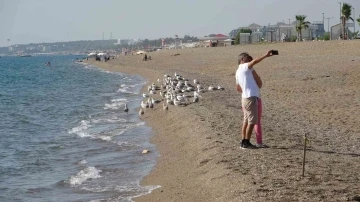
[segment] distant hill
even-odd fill
[[[123,48],[134,49],[138,49],[154,47],[160,47],[162,44],[162,38],[158,39],[152,40],[147,39],[141,40],[136,43],[132,45],[120,45],[116,44],[118,40],[89,40],[73,41],[65,42],[43,43],[17,44],[10,47],[0,47],[0,54],[14,54],[18,53],[29,54],[39,53],[62,52],[74,53],[77,52],[91,52],[105,50],[117,50],[119,51]],[[186,35],[182,38],[183,42],[192,41],[194,42],[199,40],[195,37],[193,37]],[[169,44],[174,43],[174,38],[164,38],[164,43]]]

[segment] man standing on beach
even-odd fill
[[[250,140],[254,126],[258,121],[258,108],[257,104],[258,104],[257,100],[260,96],[260,90],[258,85],[254,78],[253,73],[254,70],[253,67],[267,57],[272,56],[272,51],[268,51],[264,56],[252,60],[251,56],[247,53],[243,53],[239,55],[238,60],[239,67],[236,73],[236,83],[237,91],[242,92],[242,106],[244,115],[244,119],[242,129],[242,135],[241,148],[257,148],[249,142]]]

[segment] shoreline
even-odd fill
[[[356,89],[360,84],[357,78],[360,72],[354,60],[359,61],[358,41],[334,41],[324,42],[285,43],[211,48],[203,48],[162,51],[151,53],[153,60],[145,62],[140,60],[140,56],[123,56],[107,62],[90,62],[99,67],[107,70],[139,75],[147,79],[148,85],[166,74],[172,75],[176,72],[191,80],[195,78],[205,85],[220,85],[225,87],[225,92],[217,91],[204,93],[204,98],[198,103],[184,107],[170,107],[167,113],[163,112],[161,104],[156,105],[154,110],[146,110],[142,119],[152,128],[155,134],[151,139],[151,143],[155,144],[160,156],[154,169],[142,180],[141,185],[160,185],[161,187],[144,196],[134,198],[135,201],[276,201],[312,200],[331,201],[348,200],[357,195],[360,188],[357,182],[360,177],[358,165],[360,164],[359,155],[360,141],[357,137],[360,129],[356,122],[360,120],[352,112],[359,106],[360,96]],[[239,96],[234,89],[235,85],[236,57],[241,52],[247,51],[256,57],[271,49],[279,49],[280,56],[267,59],[255,68],[265,83],[262,93],[264,105],[263,123],[264,141],[271,148],[254,150],[239,150],[241,120]],[[304,133],[309,133],[311,142],[308,153],[305,179],[301,177],[302,140]],[[181,53],[176,58],[174,53]],[[351,107],[344,103],[352,103]]]

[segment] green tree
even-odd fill
[[[342,35],[344,40],[346,40],[348,38],[346,30],[347,29],[346,27],[346,23],[348,20],[352,20],[354,23],[354,21],[351,17],[351,13],[352,7],[351,5],[347,3],[343,3],[342,10],[341,9],[342,17],[341,15],[342,25]]]
[[[307,16],[303,15],[297,15],[295,16],[297,21],[296,30],[298,33],[298,40],[301,41],[302,41],[302,30],[305,29],[305,30],[310,27],[309,26],[310,22],[309,21],[305,21]]]
[[[357,38],[358,34],[359,36],[359,31],[355,31],[357,32],[352,33],[353,38]]]
[[[242,28],[242,29],[239,30],[235,38],[235,44],[240,44],[240,34],[243,33],[250,33],[251,35],[252,31],[253,30],[247,29]]]
[[[323,37],[325,41],[331,40],[330,39],[330,33],[328,32],[326,32]]]

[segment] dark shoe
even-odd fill
[[[244,140],[242,140],[240,146],[240,148],[243,148],[244,146]]]
[[[253,145],[249,142],[244,142],[243,145],[242,149],[257,149],[257,147]]]

